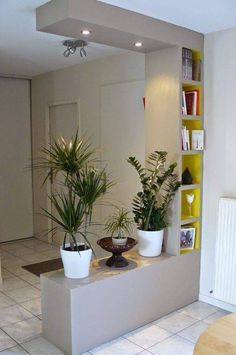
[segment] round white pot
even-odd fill
[[[139,230],[138,228],[137,232],[139,243],[138,242],[139,249],[139,253],[141,256],[148,257],[155,257],[160,255],[162,250],[163,238],[164,234],[164,230],[158,231],[147,231]]]
[[[78,279],[87,277],[89,274],[90,263],[92,255],[92,251],[91,248],[83,251],[77,252],[79,251],[70,251],[64,250],[62,246],[61,245],[60,250],[60,251],[64,268],[64,272],[66,277],[74,279]],[[69,247],[70,245],[71,244],[67,244],[64,246]]]
[[[123,238],[118,238],[112,237],[113,246],[114,245],[118,246],[122,245],[126,245],[127,241],[127,237]]]

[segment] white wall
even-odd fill
[[[87,132],[91,138],[93,143],[96,147],[100,147],[101,143],[101,93],[101,88],[107,85],[144,80],[145,76],[145,55],[131,52],[127,53],[85,63],[35,77],[32,81],[32,112],[33,134],[33,153],[34,159],[38,157],[40,148],[45,145],[45,111],[47,106],[51,103],[80,99],[80,116],[82,133]],[[46,190],[41,188],[42,181],[42,177],[38,171],[34,171],[34,199],[35,203],[34,220],[35,233],[36,237],[42,238],[42,232],[47,229],[46,218],[40,216],[41,208],[46,208]],[[117,134],[114,130],[110,134]]]
[[[214,260],[218,213],[218,204],[220,196],[236,197],[236,28],[207,35],[205,39],[205,118],[206,140],[206,148],[204,162],[204,180],[203,203],[203,222],[202,245],[201,281],[200,294],[206,296],[213,297],[209,292],[213,289],[214,275]]]
[[[12,78],[1,78],[0,79],[0,242],[14,240],[33,236],[32,200],[32,181],[31,170],[25,168],[30,166],[31,162],[31,134],[30,111],[30,81]]]

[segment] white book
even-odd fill
[[[189,130],[186,130],[186,137],[187,135],[186,142],[187,150],[190,150],[190,139]]]
[[[181,130],[182,142],[182,150],[186,150],[185,141],[184,127],[183,126]]]
[[[182,148],[184,151],[189,150],[190,150],[190,143],[189,134],[189,130],[186,129],[186,126],[183,126],[182,129],[181,133],[182,135]]]
[[[187,137],[186,132],[186,128],[184,125],[184,150],[187,150]]]
[[[182,113],[183,115],[187,115],[187,111],[186,100],[185,91],[182,91]]]
[[[197,92],[194,92],[193,108],[193,115],[197,115]]]
[[[204,130],[192,130],[192,150],[204,150]]]

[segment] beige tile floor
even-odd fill
[[[26,265],[30,263],[48,260],[59,256],[59,247],[33,239],[4,244],[0,244],[0,252],[2,260],[3,283],[0,287],[0,353],[5,354],[28,354],[39,355],[64,354],[58,349],[41,336],[41,316],[40,285],[39,278],[21,268],[22,265]],[[144,355],[152,354],[163,355],[192,355],[194,346],[199,336],[206,328],[209,324],[228,313],[220,309],[202,302],[196,302],[152,323],[133,331],[97,348],[83,355],[133,355],[137,354]]]

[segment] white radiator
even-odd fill
[[[214,296],[215,298],[231,304],[236,305],[236,199],[224,198],[220,198],[219,205],[218,227],[216,243],[215,273],[214,290]]]

